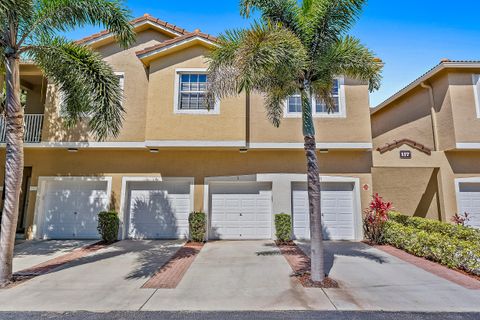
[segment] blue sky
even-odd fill
[[[359,38],[385,62],[384,77],[382,88],[371,95],[371,105],[375,106],[438,63],[443,57],[455,60],[480,60],[480,0],[459,0],[455,2],[442,0],[398,0],[394,1],[384,0],[370,0],[358,22],[350,33]],[[204,32],[216,35],[220,33],[226,28],[245,27],[249,23],[238,15],[238,0],[207,0],[199,1],[185,0],[181,1],[161,0],[130,0],[125,3],[131,10],[134,17],[147,13],[190,30],[198,28]],[[77,39],[97,31],[99,28],[86,28],[70,33],[70,37]]]

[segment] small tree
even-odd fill
[[[393,208],[392,203],[383,201],[385,200],[377,194],[375,194],[369,206],[365,211],[364,224],[364,229],[365,237],[372,242],[379,244],[383,243],[384,239],[384,230],[385,224],[388,220],[388,214]]]
[[[118,78],[99,54],[86,47],[56,35],[86,24],[103,25],[115,35],[120,44],[126,47],[134,41],[134,33],[129,20],[129,13],[118,0],[0,0],[0,69],[4,70],[6,83],[5,107],[6,133],[5,197],[0,234],[0,288],[10,282],[12,277],[12,262],[24,163],[24,111],[21,105],[20,70],[20,58],[31,60],[44,72],[49,82],[55,84],[61,90],[63,98],[61,102],[64,117],[68,125],[73,125],[81,119],[89,118],[89,127],[99,140],[118,135],[121,128],[124,115],[122,104],[122,94]]]

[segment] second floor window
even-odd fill
[[[345,117],[345,108],[344,101],[341,90],[342,81],[344,79],[338,78],[334,80],[332,88],[331,96],[333,100],[334,105],[333,109],[328,109],[326,102],[321,99],[322,98],[314,97],[312,100],[312,112],[313,116],[320,117]],[[302,97],[298,94],[291,96],[287,98],[286,105],[286,117],[300,117],[302,112],[301,98]]]
[[[208,108],[206,101],[207,81],[207,75],[199,73],[181,73],[180,76],[180,88],[179,92],[180,96],[179,103],[179,110],[207,110]]]

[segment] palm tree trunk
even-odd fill
[[[8,55],[6,62],[6,107],[5,111],[6,117],[6,154],[5,183],[4,187],[5,193],[5,197],[0,234],[0,287],[7,285],[11,281],[12,275],[12,264],[16,230],[18,218],[19,202],[23,172],[24,162],[23,140],[24,132],[24,112],[20,102],[20,90],[19,57],[16,55]]]
[[[321,209],[321,194],[320,173],[316,151],[316,145],[315,132],[312,114],[312,95],[310,90],[307,86],[306,90],[302,90],[302,112],[303,130],[305,145],[305,149],[307,161],[307,173],[309,206],[310,224],[311,248],[311,279],[316,282],[321,282],[325,279],[324,262],[324,254],[323,235]]]

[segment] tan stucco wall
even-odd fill
[[[317,142],[335,142],[346,143],[350,142],[359,143],[370,143],[371,139],[369,99],[368,88],[365,84],[349,79],[345,79],[346,113],[346,118],[327,118],[315,117],[314,120],[316,131]],[[280,127],[276,128],[268,121],[262,96],[258,94],[252,94],[251,101],[250,142],[254,143],[263,143],[267,142],[276,143],[294,143],[303,142],[302,127],[302,122],[301,118],[283,118]]]
[[[480,69],[466,71],[456,70],[451,71],[448,75],[448,79],[450,87],[450,93],[453,109],[453,116],[455,131],[456,142],[463,143],[480,142],[480,119],[477,115],[473,83],[473,74],[480,74]]]
[[[214,177],[280,173],[299,174],[306,174],[306,162],[304,152],[300,151],[251,151],[245,154],[234,151],[207,150],[199,151],[164,150],[157,154],[151,153],[146,150],[129,151],[125,150],[81,150],[77,153],[70,153],[63,149],[39,150],[27,149],[25,160],[25,166],[33,166],[32,187],[37,186],[39,176],[109,176],[113,177],[112,188],[116,201],[118,210],[120,205],[121,185],[123,176],[194,177],[195,181],[194,205],[196,210],[203,210],[203,185],[205,177]],[[320,170],[322,175],[336,176],[336,175],[360,178],[360,187],[364,185],[372,186],[371,171],[372,162],[370,152],[331,152],[319,155]],[[27,222],[29,226],[33,224],[36,194],[33,190],[30,194],[30,199]],[[364,209],[370,200],[372,191],[370,187],[368,191],[361,190],[361,205]]]
[[[146,30],[137,34],[136,43],[129,48],[125,50],[115,43],[109,44],[96,49],[105,59],[115,72],[124,72],[124,107],[126,111],[123,127],[120,134],[114,141],[125,141],[132,142],[145,140],[146,116],[146,109],[148,93],[148,73],[144,65],[137,57],[135,52],[162,42],[170,38],[156,31],[150,30]],[[46,119],[44,133],[42,137],[44,141],[86,141],[93,138],[87,134],[88,132],[85,122],[81,123],[73,129],[66,131],[61,121],[58,117],[56,95],[54,88],[49,85],[49,94],[47,98],[45,117]]]
[[[150,73],[148,105],[147,130],[146,140],[193,140],[222,141],[246,141],[246,102],[244,93],[238,97],[229,98],[220,101],[220,114],[180,114],[174,112],[174,103],[176,70],[184,68],[207,68],[206,57],[208,48],[198,45],[170,55],[164,56],[152,62],[150,66]]]
[[[409,95],[398,100],[391,105],[373,114],[371,119],[372,123],[372,132],[374,148],[381,147],[396,140],[406,139],[410,139],[425,145],[430,148],[434,146],[432,130],[432,124],[430,110],[430,101],[428,91],[420,88],[418,88]]]
[[[440,219],[438,184],[438,169],[434,168],[397,168],[372,168],[372,175],[374,191],[382,196],[385,200],[393,203],[395,210],[399,211],[407,215],[430,218],[431,219]]]

